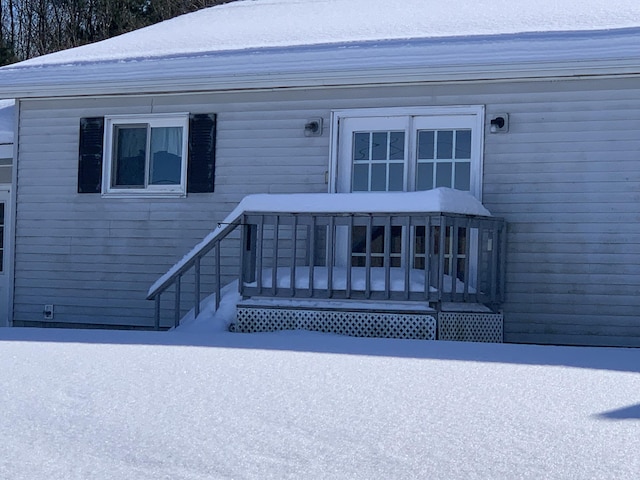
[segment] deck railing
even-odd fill
[[[159,330],[163,293],[173,293],[173,322],[177,327],[182,315],[182,279],[192,274],[193,305],[195,316],[199,314],[202,295],[202,265],[205,257],[213,257],[207,264],[207,274],[214,277],[213,291],[218,309],[221,293],[221,245],[223,241],[235,243],[238,261],[237,268],[240,294],[244,297],[254,296],[286,298],[414,301],[427,302],[435,307],[441,302],[482,303],[495,310],[504,300],[505,223],[503,219],[443,213],[352,214],[346,213],[285,213],[245,212],[230,224],[221,226],[217,235],[201,243],[189,259],[167,273],[149,292],[147,298],[155,301],[155,325]],[[241,227],[240,240],[228,236]]]
[[[243,229],[241,257],[240,293],[245,297],[258,296],[297,298],[371,299],[437,302],[473,302],[495,307],[503,301],[504,289],[505,223],[502,219],[441,213],[415,214],[326,214],[246,213],[242,220]]]

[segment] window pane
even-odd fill
[[[114,165],[113,186],[122,187],[144,187],[146,152],[147,130],[146,126],[117,127],[115,129],[115,152]]]
[[[389,159],[394,160],[404,160],[404,152],[405,136],[403,131],[390,132]]]
[[[387,163],[381,164],[372,164],[371,189],[371,191],[387,191],[387,186],[386,177]]]
[[[423,190],[428,190],[434,188],[433,175],[433,163],[429,162],[425,163],[418,163],[417,182],[416,189],[420,191]]]
[[[151,133],[151,160],[149,172],[149,184],[154,185],[179,185],[181,180],[182,148],[183,134],[182,127],[163,127],[161,128],[152,128]]]
[[[456,162],[455,167],[455,184],[454,188],[460,190],[466,191],[470,191],[470,162]]]
[[[368,178],[369,172],[369,168],[368,164],[358,164],[353,166],[353,180],[352,191],[369,191],[369,182]]]
[[[437,132],[437,159],[449,159],[453,158],[453,131],[449,130],[443,130]]]
[[[455,159],[471,159],[471,130],[458,130],[456,133],[456,152]]]
[[[372,154],[371,158],[374,160],[384,160],[388,158],[387,153],[387,142],[388,136],[387,132],[374,132],[372,135]]]
[[[403,191],[404,184],[403,180],[404,168],[404,163],[393,163],[389,165],[389,191]]]
[[[444,162],[436,164],[436,187],[452,187],[452,162]]]
[[[434,159],[434,131],[418,131],[418,159]]]
[[[354,133],[353,148],[353,160],[357,161],[360,160],[369,160],[369,133]]]

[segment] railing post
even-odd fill
[[[372,216],[370,213],[367,218],[365,243],[366,247],[365,252],[365,297],[370,299],[371,291],[371,263],[372,247],[371,243],[372,237]]]
[[[471,251],[470,249],[472,240],[472,236],[471,232],[472,228],[472,224],[471,219],[467,219],[466,225],[465,242],[465,251],[464,270],[465,274],[464,279],[464,285],[463,296],[464,302],[468,302],[469,298],[469,288],[471,281]],[[476,280],[476,293],[477,291],[477,282]],[[477,262],[480,260],[476,260],[476,264]],[[477,273],[477,268],[475,270]]]
[[[297,235],[298,219],[297,215],[294,215],[292,225],[292,252],[291,259],[290,282],[290,288],[291,296],[294,297],[296,296],[296,274],[297,248]]]
[[[385,218],[384,231],[384,246],[383,250],[384,282],[385,284],[384,295],[385,300],[390,298],[390,292],[391,252],[391,242],[392,238],[391,231],[391,216],[387,215]]]
[[[452,221],[451,234],[451,255],[450,259],[451,293],[451,301],[455,301],[455,297],[457,292],[458,268],[458,259],[459,237],[459,219],[455,216]]]
[[[279,214],[275,214],[274,231],[273,247],[272,268],[272,284],[271,293],[273,297],[277,295],[278,265],[278,252],[279,244],[278,240],[279,234],[280,217]]]
[[[505,288],[506,266],[506,243],[507,227],[504,220],[499,228],[500,246],[500,256],[499,263],[500,261],[499,280],[499,301],[504,303],[506,296]]]
[[[221,299],[221,268],[220,261],[221,255],[220,248],[221,244],[218,241],[214,248],[215,262],[215,275],[216,279],[215,284],[216,291],[215,292],[215,306],[216,312],[219,308]],[[239,287],[242,288],[243,284]],[[239,280],[242,281],[242,279]]]
[[[257,277],[256,279],[256,283],[258,294],[262,294],[263,284],[263,278],[262,274],[263,266],[263,250],[264,228],[264,215],[260,215],[260,220],[257,228],[256,237],[256,272]]]
[[[195,278],[194,285],[194,318],[197,318],[200,312],[200,257],[195,257],[194,270]]]
[[[311,218],[311,224],[308,228],[308,262],[309,267],[308,278],[308,296],[313,298],[314,284],[314,277],[316,238],[315,239],[316,229],[316,216],[312,215]]]
[[[174,327],[178,327],[180,323],[180,317],[181,309],[180,311],[181,291],[181,275],[176,277],[175,284],[175,292],[174,315]]]
[[[159,293],[155,298],[155,302],[154,323],[154,327],[157,332],[160,328],[160,299],[161,295]]]
[[[433,247],[434,243],[431,232],[431,216],[427,216],[425,219],[425,232],[424,247],[425,251],[424,266],[424,293],[426,302],[430,300],[431,274],[431,264]]]
[[[352,213],[349,217],[349,222],[347,228],[347,240],[346,269],[345,297],[348,299],[351,298],[352,292],[352,270],[353,268],[352,263],[353,235],[354,221],[354,217]]]
[[[335,228],[335,221],[333,216],[330,216],[328,224],[328,229],[327,256],[327,293],[329,298],[333,297],[332,296],[333,288],[333,281],[334,253],[334,249],[336,237]]]
[[[409,301],[411,288],[410,277],[410,273],[412,268],[411,253],[411,243],[412,239],[415,234],[415,227],[413,227],[413,216],[409,216],[404,219],[403,224],[402,240],[403,244],[401,248],[402,254],[400,265],[404,267],[404,299]]]
[[[251,225],[245,224],[242,230],[242,239],[241,243],[243,247],[241,249],[241,275],[240,282],[246,282],[250,283],[255,281],[256,272],[256,242],[257,226],[252,224]]]
[[[438,258],[438,301],[442,301],[444,293],[443,291],[444,285],[445,268],[446,236],[446,230],[447,226],[446,217],[440,215],[439,247]]]

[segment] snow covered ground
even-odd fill
[[[200,323],[200,319],[169,333],[24,329],[0,329],[0,437],[3,441],[0,468],[1,479],[241,479],[296,478],[383,479],[414,478],[445,479],[638,478],[640,455],[640,349],[622,349],[476,344],[352,338],[306,332],[286,332],[267,334],[232,334]]]

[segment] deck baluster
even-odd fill
[[[180,306],[181,298],[181,275],[176,277],[175,286],[175,292],[174,315],[174,327],[178,327],[180,323],[181,315],[181,310]]]

